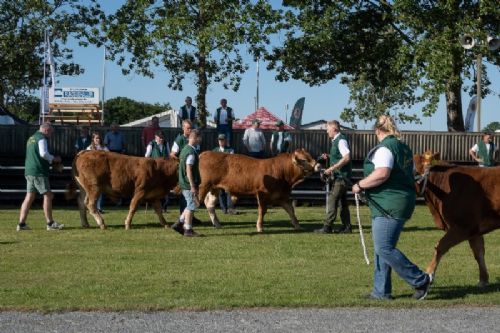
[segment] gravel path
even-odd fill
[[[227,311],[192,312],[186,311],[158,312],[74,312],[45,314],[21,312],[0,312],[0,332],[6,333],[17,332],[90,332],[94,333],[103,332],[227,332],[371,332],[495,332],[500,332],[500,307],[487,307],[481,308],[460,307],[452,308],[399,309],[363,308],[313,309],[258,309]]]

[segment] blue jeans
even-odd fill
[[[375,254],[374,265],[374,285],[372,295],[377,298],[389,298],[392,292],[391,275],[392,269],[404,280],[410,285],[415,288],[424,285],[427,281],[427,274],[421,270],[414,264],[400,251],[396,248],[405,220],[382,217],[374,217],[372,220],[372,234]]]
[[[103,206],[104,196],[104,194],[101,194],[97,200],[96,204],[96,208],[99,210],[102,210]]]
[[[218,125],[217,126],[217,130],[218,134],[224,134],[226,139],[226,144],[227,146],[231,146],[232,144],[232,130],[229,126],[228,124],[220,124]]]
[[[225,191],[221,189],[219,195],[219,201],[221,210],[226,211],[229,209],[233,209],[233,204],[231,198],[230,193]]]

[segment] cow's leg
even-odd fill
[[[101,193],[96,191],[90,190],[88,191],[86,197],[87,207],[90,213],[93,217],[100,228],[104,230],[106,227],[104,220],[101,214],[97,209],[96,202]]]
[[[288,214],[291,219],[291,222],[294,227],[295,230],[300,230],[301,228],[297,219],[295,213],[291,200],[289,200],[281,203],[281,205],[283,208]]]
[[[434,275],[437,267],[442,256],[452,247],[458,244],[467,239],[466,233],[462,230],[454,228],[456,229],[451,229],[447,231],[445,235],[439,240],[436,246],[433,258],[427,267],[426,272]]]
[[[90,226],[88,222],[86,210],[87,210],[87,208],[84,201],[85,201],[86,194],[82,188],[80,188],[80,192],[77,198],[77,201],[79,210],[81,226],[84,228],[89,228]]]
[[[205,197],[204,202],[212,223],[215,228],[220,228],[221,226],[220,222],[216,214],[216,206],[218,199],[219,195],[219,191],[215,190],[211,190],[213,191],[208,192]]]
[[[263,227],[264,217],[267,211],[267,205],[262,195],[258,194],[257,193],[258,209],[258,218],[256,226],[257,230],[259,233],[263,232]]]
[[[481,236],[476,236],[470,239],[469,240],[469,244],[472,250],[479,267],[479,280],[478,287],[485,287],[488,285],[489,277],[487,270],[484,256],[485,254],[484,239],[483,235],[479,235]]]
[[[160,199],[156,199],[158,200],[153,201],[153,207],[159,219],[160,224],[165,227],[168,228],[167,222],[166,221],[163,215],[163,210],[162,205]]]
[[[128,214],[125,220],[125,230],[129,230],[130,229],[132,220],[135,213],[137,209],[137,206],[144,196],[144,191],[142,190],[137,190],[131,200]]]

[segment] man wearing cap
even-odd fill
[[[277,130],[273,132],[271,138],[270,146],[271,156],[275,156],[281,153],[287,152],[289,151],[290,143],[292,139],[290,133],[285,131],[284,124],[282,120],[278,120],[276,123]]]
[[[252,120],[252,126],[244,131],[243,142],[247,150],[249,156],[256,158],[264,158],[266,142],[264,135],[260,127],[261,121],[256,118]]]
[[[493,141],[493,133],[489,132],[483,132],[483,140],[479,142],[472,147],[469,152],[470,156],[477,162],[478,162],[480,167],[491,167],[495,165],[497,150],[495,145]]]
[[[217,131],[220,134],[224,134],[226,138],[228,146],[232,141],[232,123],[235,118],[234,116],[234,112],[232,108],[227,106],[227,99],[221,99],[220,103],[221,107],[217,108],[216,112],[214,116],[214,121],[216,125]]]
[[[219,201],[221,209],[224,214],[236,214],[234,207],[232,202],[230,193],[225,191],[226,190],[221,189],[219,196]],[[223,134],[218,134],[218,146],[213,149],[214,152],[220,152],[230,154],[234,154],[234,150],[226,145],[226,136]]]

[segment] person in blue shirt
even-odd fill
[[[111,130],[110,131],[106,133],[104,140],[104,145],[112,152],[120,153],[124,154],[125,152],[125,142],[123,134],[119,131],[119,125],[115,120],[111,125]]]

